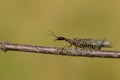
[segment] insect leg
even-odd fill
[[[73,45],[71,44],[67,47],[71,47]]]

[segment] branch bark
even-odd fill
[[[72,56],[76,56],[81,57],[79,56],[84,57],[92,57],[107,58],[120,58],[120,51],[114,51],[100,50],[88,50],[77,48],[78,49],[74,48],[64,48],[52,47],[38,46],[27,45],[21,44],[15,44],[6,42],[2,42],[1,44],[0,42],[0,49],[4,51],[4,52],[9,51],[14,51],[29,52],[35,53],[48,54],[59,55]]]

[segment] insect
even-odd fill
[[[104,39],[104,40],[90,39],[89,38],[87,39],[77,38],[71,39],[60,36],[58,38],[52,31],[51,33],[56,37],[55,42],[57,40],[61,41],[65,41],[71,44],[70,45],[69,47],[73,45],[74,46],[77,48],[80,48],[94,50],[100,50],[102,47],[111,48],[111,46],[110,41]]]

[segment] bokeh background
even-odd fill
[[[73,38],[78,37],[83,38],[106,39],[111,41],[113,48],[104,50],[120,50],[120,36],[119,38],[120,32],[119,33],[120,25],[120,1],[118,0],[0,0],[0,42],[4,42],[6,41],[14,43],[26,44],[35,45],[49,46],[60,47],[64,47],[67,43],[63,41],[63,42],[57,41],[59,42],[55,42],[54,39],[55,37],[50,35],[49,30],[53,31],[56,35],[60,36],[64,36],[69,38]],[[37,54],[24,52],[12,52],[12,51],[5,53],[1,51],[0,52],[0,80],[120,80],[120,59],[91,58],[83,57],[72,57],[52,55]]]

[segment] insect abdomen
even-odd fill
[[[100,50],[101,48],[101,46],[90,44],[81,44],[77,43],[79,44],[72,44],[77,47],[87,49],[85,48],[91,49]]]

